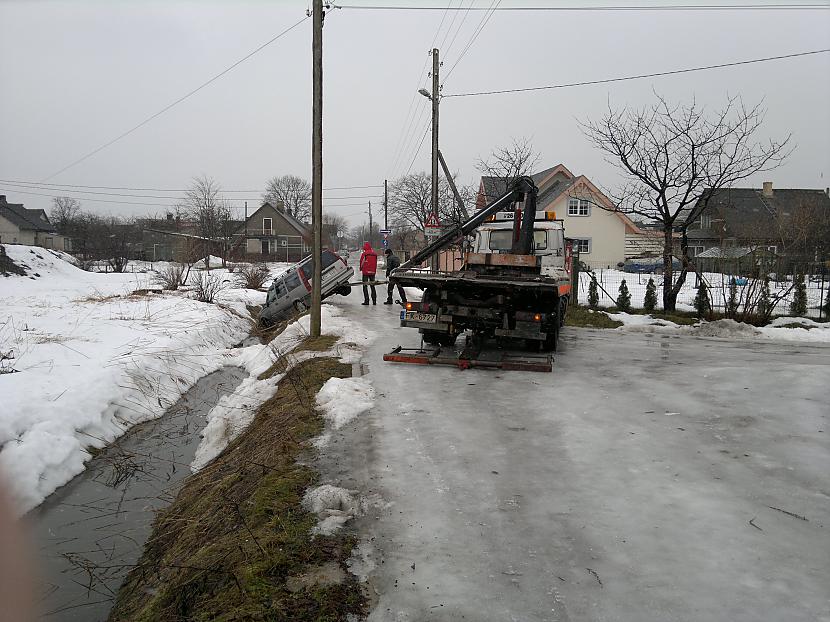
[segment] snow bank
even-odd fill
[[[18,245],[5,245],[6,252],[17,264],[25,264],[31,273],[28,277],[13,276],[0,279],[0,351],[14,350],[13,366],[18,373],[0,374],[0,470],[7,480],[18,510],[24,512],[39,504],[47,495],[82,471],[90,455],[86,448],[102,448],[137,423],[158,417],[201,377],[235,361],[227,349],[247,335],[250,324],[245,315],[228,307],[200,303],[179,292],[136,295],[133,291],[155,287],[153,274],[86,273],[67,261],[62,253]]]
[[[324,303],[321,315],[322,333],[340,337],[331,350],[322,353],[303,351],[291,353],[309,334],[310,318],[307,314],[291,324],[267,346],[258,344],[236,350],[232,353],[233,363],[246,369],[250,373],[233,394],[223,397],[207,416],[207,422],[191,468],[195,472],[202,468],[215,457],[240,433],[249,425],[256,411],[274,392],[275,384],[279,382],[284,374],[278,374],[270,379],[258,380],[258,376],[268,369],[279,357],[288,357],[287,363],[291,366],[315,356],[333,356],[345,363],[354,363],[360,360],[362,348],[370,343],[372,338],[369,332],[350,321],[338,307]]]
[[[329,422],[333,429],[338,429],[373,407],[375,391],[365,377],[340,378],[332,377],[326,382],[318,393],[316,399],[316,404]]]
[[[615,330],[626,332],[674,332],[691,334],[699,337],[722,338],[727,339],[793,341],[817,343],[830,343],[830,323],[822,323],[806,318],[778,317],[767,326],[759,328],[730,319],[723,319],[710,322],[702,321],[692,326],[681,326],[673,322],[647,315],[603,312],[612,319],[624,323]],[[792,324],[799,324],[805,327],[787,328],[783,327]]]

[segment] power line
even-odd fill
[[[768,4],[762,3],[749,3],[747,4],[714,4],[696,5],[692,4],[672,5],[629,5],[615,6],[591,5],[583,6],[579,5],[563,6],[507,6],[498,8],[499,11],[552,11],[556,12],[579,11],[710,11],[733,10],[796,10],[829,9],[830,5],[805,3],[799,4],[775,3]],[[469,10],[458,7],[447,9],[438,6],[408,5],[391,6],[387,5],[337,5],[332,8],[343,9],[363,10],[424,11],[447,10],[457,11],[464,10],[485,11],[490,10],[484,7],[473,7]]]
[[[417,148],[414,156],[404,176],[408,175],[412,167],[420,152],[422,146],[427,135],[430,131],[431,127],[431,120],[427,125],[426,129],[419,144]]]
[[[444,76],[444,80],[448,79],[449,77],[468,51],[489,21],[495,12],[499,7],[501,0],[494,0],[490,6],[491,9],[489,13],[485,13],[476,29],[468,42],[462,50],[455,62]]]
[[[423,76],[429,61],[429,54],[424,61],[423,65],[416,78],[417,81],[412,93],[410,103],[404,124],[401,126],[402,131],[397,141],[391,160],[392,164],[389,171],[391,174],[395,171],[400,160],[403,156],[409,143],[411,131],[419,125],[415,120],[416,101],[418,96],[417,87],[421,82]],[[447,12],[452,4],[453,0],[449,0],[449,2],[434,35],[430,48],[430,53],[434,47],[441,29],[446,18]]]
[[[15,184],[23,184],[35,187],[53,187],[57,190],[64,188],[84,188],[110,190],[123,190],[140,192],[144,191],[153,192],[187,192],[191,189],[161,188],[140,188],[121,186],[107,186],[91,185],[69,184],[60,184],[40,182],[25,180],[14,180],[0,179],[0,183]],[[383,184],[372,184],[374,185],[329,187],[323,188],[323,190],[346,190],[359,189],[382,188]],[[229,193],[264,193],[262,189],[230,189],[226,190],[222,189],[222,192]]]
[[[95,202],[113,204],[136,205],[142,206],[165,207],[179,207],[181,204],[147,202],[125,201],[117,199],[81,197],[72,197],[84,202]],[[30,190],[22,190],[15,188],[3,188],[3,192],[46,197],[52,198],[66,195],[58,193],[49,193],[33,192]],[[337,203],[331,203],[325,202],[324,205],[330,207],[342,207],[361,206],[365,204],[364,202]],[[230,206],[236,208],[241,208],[242,199],[233,199],[225,202],[231,203],[231,202],[238,204]],[[374,195],[366,198],[379,198],[380,195]],[[333,198],[330,200],[338,200],[338,198]],[[153,197],[156,198],[166,198],[164,197]],[[340,199],[347,198],[342,196]]]
[[[45,178],[44,182],[75,166],[137,130],[164,113],[209,85],[288,33],[306,20],[309,16],[304,16],[302,19],[259,46],[251,52],[208,80],[189,92],[142,121],[130,129],[105,143]]]
[[[455,97],[463,97],[524,92],[565,88],[608,83],[686,73],[758,63],[806,56],[830,52],[830,49],[817,50],[734,62],[675,70],[588,81],[543,86],[462,93],[442,95],[446,98]]]

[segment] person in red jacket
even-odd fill
[[[369,305],[369,293],[366,282],[370,283],[372,304],[376,306],[376,290],[374,285],[377,266],[377,255],[371,246],[369,242],[365,242],[363,251],[360,257],[359,266],[362,274],[364,301],[361,305]]]

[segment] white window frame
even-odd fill
[[[712,222],[711,215],[706,214],[702,214],[699,220],[701,229],[707,229],[711,228]]]
[[[688,248],[689,257],[692,258],[696,257],[705,250],[705,247],[701,245],[689,245]]]
[[[592,238],[574,238],[575,248],[573,249],[581,255],[591,254],[592,246]],[[582,246],[583,242],[586,246],[588,250],[582,250]]]
[[[591,203],[587,200],[575,198],[570,198],[568,201],[568,217],[587,217],[591,215]]]
[[[273,235],[273,218],[263,218],[263,234],[268,235]],[[269,224],[266,226],[266,222]]]

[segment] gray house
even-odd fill
[[[247,258],[254,260],[297,262],[311,252],[312,234],[310,227],[288,214],[281,203],[274,206],[266,202],[249,216],[242,227],[236,232],[234,246],[242,251]]]
[[[7,244],[22,244],[60,250],[68,250],[69,239],[58,234],[55,228],[49,220],[45,211],[41,209],[27,209],[21,204],[8,203],[5,195],[0,195],[0,243]]]

